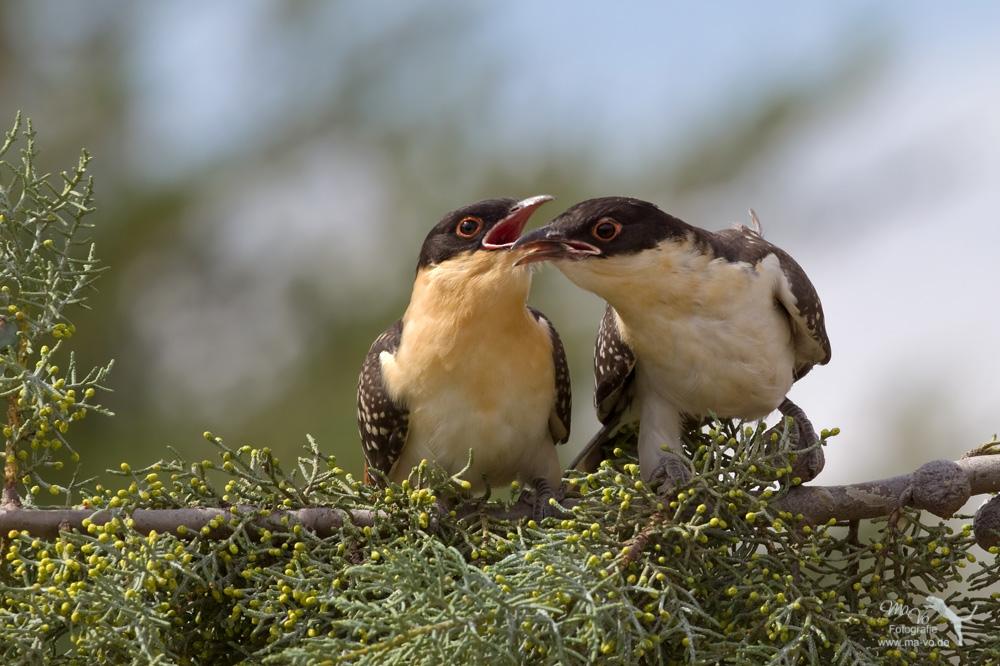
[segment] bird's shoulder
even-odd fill
[[[831,346],[825,327],[825,320],[820,298],[813,284],[800,264],[781,248],[764,239],[758,231],[745,226],[714,232],[705,232],[701,239],[710,246],[714,256],[735,263],[739,262],[755,266],[769,257],[774,256],[780,267],[781,277],[775,289],[775,299],[788,313],[796,340],[796,380],[805,375],[813,365],[827,363],[831,356]]]

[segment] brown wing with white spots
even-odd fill
[[[571,464],[569,468],[589,472],[595,471],[603,457],[602,445],[614,437],[620,428],[636,418],[631,409],[634,396],[635,358],[631,349],[623,339],[618,325],[616,311],[608,304],[600,326],[595,346],[594,361],[595,386],[594,403],[602,427],[581,450]]]
[[[629,408],[632,398],[631,384],[634,378],[635,358],[631,349],[622,338],[617,322],[616,312],[612,306],[607,305],[599,330],[595,346],[594,362],[595,388],[594,402],[598,417],[602,424],[607,424],[616,419]]]
[[[359,379],[357,402],[357,414],[359,431],[366,460],[365,473],[365,483],[371,483],[368,473],[368,467],[376,469],[387,475],[400,455],[406,440],[408,428],[408,411],[394,402],[388,393],[384,383],[380,355],[384,352],[395,354],[400,342],[402,330],[401,318],[379,336],[372,345],[366,357]]]
[[[831,359],[831,345],[827,335],[821,301],[813,285],[800,265],[784,251],[766,240],[752,229],[743,227],[737,229],[729,229],[714,233],[709,241],[716,255],[731,261],[740,261],[754,265],[770,254],[776,255],[787,282],[775,292],[775,299],[788,314],[792,328],[795,346],[795,358],[794,379],[798,380],[809,372],[813,366],[826,364]]]
[[[571,423],[572,401],[571,384],[568,364],[564,348],[560,338],[552,323],[543,313],[532,307],[527,307],[537,320],[547,325],[550,332],[552,344],[552,353],[555,373],[556,399],[549,422],[554,444],[560,444],[565,443],[569,437]]]

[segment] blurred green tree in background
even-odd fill
[[[370,341],[406,307],[418,247],[427,230],[448,210],[488,196],[552,194],[560,200],[541,219],[583,198],[620,192],[667,203],[683,217],[690,202],[756,169],[771,149],[793,140],[801,120],[861,90],[884,55],[865,40],[844,48],[844,57],[819,78],[779,80],[751,101],[740,99],[692,128],[685,147],[652,135],[646,151],[628,164],[605,161],[600,140],[564,133],[545,138],[511,135],[497,91],[510,72],[473,38],[478,10],[461,4],[442,13],[428,3],[400,6],[378,20],[362,4],[301,2],[254,5],[251,11],[190,17],[165,5],[108,0],[98,3],[4,3],[0,9],[0,119],[8,125],[19,108],[46,137],[42,171],[53,170],[85,146],[95,158],[90,169],[100,184],[95,241],[108,270],[87,314],[79,316],[76,348],[82,366],[117,359],[106,403],[118,416],[81,423],[74,442],[93,475],[126,459],[138,466],[161,459],[168,444],[195,460],[206,445],[200,433],[208,428],[235,443],[271,447],[281,458],[295,455],[308,432],[350,472],[362,466],[354,415],[356,377]],[[539,279],[531,300],[553,318],[570,350],[579,403],[576,442],[589,437],[590,351],[601,304],[555,280]],[[242,63],[230,71],[199,68],[197,52],[181,63],[166,63],[154,40],[185,40],[187,31],[213,31]],[[157,122],[183,126],[200,139],[197,151],[183,152],[156,134]],[[186,76],[207,78],[205,100],[172,99],[170,82]]]

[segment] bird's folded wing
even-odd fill
[[[556,394],[556,398],[549,422],[554,444],[561,444],[568,440],[571,424],[572,402],[571,385],[568,362],[563,344],[557,332],[549,319],[545,315],[535,308],[528,306],[528,308],[537,321],[547,326],[551,336]]]
[[[603,426],[578,454],[569,467],[575,469],[586,459],[583,471],[593,471],[601,460],[600,447],[613,436],[624,423],[623,419],[629,411],[634,397],[635,358],[631,349],[622,337],[617,312],[607,304],[595,345],[594,362],[595,388],[594,401],[598,417]]]
[[[366,357],[359,380],[357,415],[367,466],[388,474],[400,455],[407,436],[408,422],[408,411],[394,401],[389,394],[383,377],[381,355],[385,353],[395,355],[400,343],[402,331],[402,318],[379,336],[372,345]]]
[[[762,238],[758,233],[746,227],[742,227],[709,234],[715,254],[730,261],[739,261],[754,266],[772,254],[778,259],[784,279],[775,291],[775,299],[788,314],[795,346],[795,358],[794,377],[796,381],[806,375],[813,366],[825,364],[831,359],[831,349],[820,299],[813,285],[800,265],[786,252]]]

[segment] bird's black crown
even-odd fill
[[[439,264],[464,252],[472,252],[480,248],[483,239],[490,229],[510,214],[519,201],[512,198],[494,198],[481,201],[455,210],[445,215],[429,232],[422,246],[418,259],[417,270],[432,265]]]
[[[572,206],[545,226],[559,236],[588,243],[602,249],[598,257],[634,254],[654,247],[665,239],[689,236],[692,232],[692,227],[681,220],[663,211],[650,202],[628,197],[606,197],[587,200]]]

